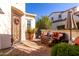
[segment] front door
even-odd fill
[[[12,16],[12,39],[14,43],[19,42],[21,38],[21,20],[19,16]]]

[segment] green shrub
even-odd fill
[[[69,53],[70,56],[79,56],[79,46],[76,45],[72,45],[70,50]]]
[[[26,30],[26,33],[33,34],[35,31],[35,29],[29,28]]]
[[[79,46],[67,44],[68,43],[61,43],[57,44],[53,47],[52,48],[51,55],[54,56],[79,56]]]

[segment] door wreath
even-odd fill
[[[17,26],[18,25],[20,21],[18,20],[20,19],[15,19],[14,22]]]

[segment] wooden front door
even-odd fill
[[[19,16],[12,16],[12,38],[14,43],[19,42],[21,38],[21,20]]]

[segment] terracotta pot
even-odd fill
[[[34,34],[28,34],[28,39],[32,41],[34,36]]]

